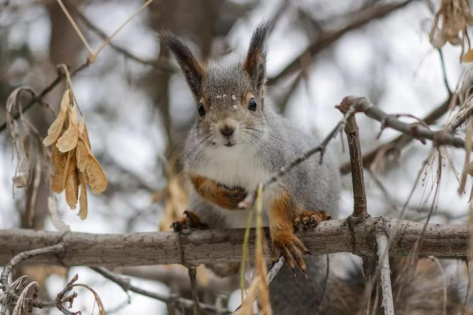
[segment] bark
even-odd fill
[[[244,230],[216,230],[194,231],[187,234],[170,232],[119,234],[64,233],[27,230],[0,230],[0,265],[5,265],[14,255],[25,251],[63,243],[66,251],[60,255],[50,255],[31,258],[30,263],[57,264],[67,266],[132,266],[179,263],[195,265],[205,263],[240,262],[244,234]],[[299,234],[313,255],[343,252],[350,252],[360,256],[373,256],[377,254],[374,245],[374,234],[377,229],[383,228],[393,239],[389,252],[390,256],[405,256],[410,252],[421,233],[424,224],[405,220],[378,218],[369,218],[356,225],[350,225],[344,220],[323,221],[313,232],[306,232]],[[466,257],[469,238],[469,230],[466,225],[454,224],[428,224],[422,243],[419,248],[419,256],[454,257]],[[250,239],[250,253],[254,253],[255,236],[252,232]],[[267,240],[271,240],[266,229]]]

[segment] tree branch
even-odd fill
[[[374,6],[360,10],[359,12],[352,13],[348,14],[351,16],[355,15],[355,17],[350,23],[335,31],[323,34],[303,52],[285,68],[278,74],[268,79],[267,84],[272,85],[276,84],[280,79],[289,75],[299,70],[303,56],[307,54],[313,58],[317,54],[331,45],[348,32],[363,26],[375,19],[381,18],[409,4],[413,0],[402,1],[404,2],[393,3],[389,3],[382,6]]]
[[[383,144],[372,150],[363,155],[363,167],[367,168],[371,165],[382,148],[390,145],[394,145],[397,149],[401,149],[411,142],[414,138],[409,135],[402,134],[387,143]],[[440,105],[422,119],[422,121],[428,125],[432,124],[443,116],[448,111],[450,103],[450,99],[447,99]],[[351,166],[349,161],[341,165],[340,170],[341,175],[345,175],[351,172]]]
[[[192,309],[194,306],[194,302],[191,300],[170,295],[166,295],[153,292],[142,289],[137,287],[133,285],[126,279],[114,273],[107,269],[101,267],[91,268],[104,277],[117,284],[126,292],[130,291],[170,304],[177,304],[187,309]],[[200,303],[199,308],[207,312],[218,313],[227,312],[229,311],[220,311],[214,306],[208,304]]]
[[[29,259],[30,263],[56,264],[67,266],[133,266],[159,264],[181,263],[182,259],[178,244],[179,240],[177,234],[173,232],[117,234],[62,233],[16,229],[18,230],[0,230],[0,265],[5,265],[17,254],[25,251],[53,245],[60,243],[64,245],[65,252],[62,256],[46,255]],[[404,256],[410,252],[423,229],[424,224],[405,220],[370,218],[351,229],[344,220],[333,220],[320,223],[314,232],[304,232],[300,235],[311,254],[316,255],[328,253],[349,252],[361,256],[374,256],[372,242],[374,229],[380,225],[384,227],[398,227],[399,229],[390,247],[390,256]],[[181,248],[186,263],[191,264],[237,262],[241,261],[241,253],[245,230],[207,230],[205,231],[194,231],[185,235],[181,233]],[[469,237],[469,230],[466,225],[446,224],[428,224],[419,252],[420,256],[455,257],[464,257],[467,253]],[[249,251],[254,254],[255,232],[250,235]],[[265,236],[270,240],[268,229]]]

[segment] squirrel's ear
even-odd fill
[[[180,40],[173,35],[170,31],[164,31],[160,32],[159,36],[161,43],[167,47],[174,55],[180,66],[180,67],[184,74],[188,84],[193,93],[196,98],[199,97],[202,82],[204,75],[204,70],[203,68],[193,55],[189,48]]]
[[[244,65],[244,69],[250,76],[253,85],[257,93],[260,94],[266,78],[266,40],[267,34],[270,28],[270,23],[261,23],[256,29],[253,34],[246,59]]]

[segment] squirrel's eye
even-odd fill
[[[252,97],[249,101],[248,105],[248,109],[251,111],[256,111],[257,105],[256,100],[253,98]]]
[[[201,117],[205,115],[206,113],[206,111],[203,105],[201,104],[199,104],[198,110],[199,114]]]

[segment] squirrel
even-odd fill
[[[306,133],[294,123],[290,122],[277,112],[265,99],[266,63],[267,52],[266,43],[270,23],[262,23],[254,30],[245,60],[241,63],[227,65],[211,62],[205,66],[196,59],[188,47],[168,30],[160,33],[160,42],[173,53],[183,73],[194,98],[197,112],[195,122],[190,131],[184,147],[184,169],[191,183],[189,205],[184,218],[173,225],[176,231],[185,226],[201,229],[246,228],[248,211],[239,209],[238,205],[247,194],[289,162],[295,159],[312,147],[320,143],[320,136]],[[326,148],[323,163],[314,155],[301,163],[265,189],[263,194],[264,226],[269,226],[274,260],[282,255],[287,263],[270,284],[270,296],[273,313],[281,314],[354,313],[356,309],[344,308],[338,304],[322,304],[322,302],[336,302],[331,293],[342,294],[353,289],[354,302],[362,299],[363,292],[355,284],[339,279],[326,280],[326,256],[305,256],[308,252],[304,244],[294,233],[299,229],[313,229],[319,222],[336,216],[341,188],[340,176],[331,148]],[[216,265],[208,265],[218,276],[227,276],[240,272],[237,264]],[[294,278],[295,269],[301,270],[307,277]]]

